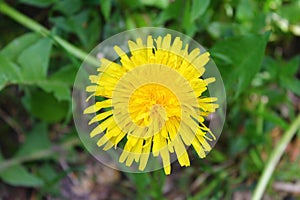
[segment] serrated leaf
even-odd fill
[[[262,35],[250,34],[252,35],[239,36],[228,38],[222,41],[217,42],[211,50],[212,55],[214,58],[214,54],[221,54],[225,57],[230,59],[232,64],[224,66],[222,60],[216,59],[215,61],[220,71],[226,87],[228,91],[232,94],[234,92],[234,97],[237,98],[250,84],[252,80],[261,67],[262,60],[264,56],[266,46],[269,37],[269,33],[266,33]]]
[[[43,181],[41,179],[29,172],[27,170],[24,166],[20,165],[14,165],[5,170],[0,172],[0,176],[3,181],[11,185],[15,186],[34,187],[39,187],[43,185]]]
[[[50,54],[52,45],[52,41],[48,38],[42,38],[22,52],[19,56],[18,59],[18,64],[20,64],[21,70],[22,75],[25,80],[29,80],[31,81],[36,80],[40,80],[45,78],[47,73],[49,61]]]
[[[21,146],[17,152],[15,156],[16,157],[25,156],[23,155],[28,155],[50,148],[51,144],[49,139],[48,136],[47,128],[46,124],[42,123],[35,125],[31,131],[26,137],[25,141]]]

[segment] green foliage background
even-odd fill
[[[269,183],[265,195],[274,199],[282,199],[286,196],[298,199],[300,192],[281,191],[272,186],[277,182],[291,183],[300,181],[300,140],[299,136],[300,84],[299,76],[300,30],[300,0],[227,0],[223,1],[201,0],[87,0],[24,0],[6,1],[0,0],[0,154],[0,199],[12,197],[18,190],[21,199],[34,198],[83,199],[94,194],[99,199],[172,199],[176,197],[193,200],[204,199],[237,199],[238,194],[252,196],[259,179]],[[228,109],[225,127],[217,145],[205,160],[193,160],[190,168],[179,168],[175,163],[172,175],[167,177],[161,171],[145,174],[130,174],[113,171],[117,179],[107,184],[95,182],[97,174],[102,177],[107,171],[101,170],[88,180],[99,191],[87,190],[79,194],[75,192],[63,192],[65,188],[75,186],[65,182],[69,179],[81,182],[87,177],[87,162],[98,165],[85,150],[78,138],[72,119],[71,91],[76,73],[87,52],[107,38],[122,31],[144,26],[165,27],[187,34],[207,48],[219,68],[226,88]],[[261,175],[268,165],[276,168],[270,180]],[[276,145],[283,145],[282,151],[288,146],[282,157],[280,151],[276,151]],[[271,154],[281,159],[279,163],[270,161]],[[102,190],[110,191],[104,197]]]

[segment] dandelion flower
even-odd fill
[[[210,59],[208,52],[201,53],[198,47],[189,52],[189,45],[183,45],[183,41],[179,37],[173,38],[169,33],[165,36],[153,39],[150,34],[144,42],[140,37],[134,41],[128,41],[129,53],[125,53],[119,46],[115,46],[114,51],[119,55],[119,61],[114,62],[105,58],[101,58],[101,65],[97,70],[99,74],[88,77],[92,84],[86,88],[87,92],[91,93],[90,97],[95,97],[95,103],[84,110],[84,114],[94,113],[94,117],[90,120],[89,124],[98,123],[91,133],[89,137],[101,136],[97,143],[99,147],[103,146],[104,151],[113,148],[117,148],[121,141],[125,144],[123,151],[119,158],[119,162],[123,163],[127,166],[131,166],[134,161],[139,164],[139,170],[143,171],[147,164],[150,154],[161,157],[163,167],[166,174],[171,174],[171,154],[176,154],[180,166],[189,166],[190,164],[187,148],[193,146],[200,158],[204,158],[211,149],[209,142],[217,139],[205,124],[205,117],[214,112],[218,107],[217,98],[203,96],[209,84],[215,81],[214,77],[204,79],[205,66]]]

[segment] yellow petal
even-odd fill
[[[167,148],[162,148],[160,152],[160,154],[162,158],[164,170],[166,175],[170,174],[171,170],[170,157],[169,153]]]
[[[169,50],[170,48],[171,39],[171,35],[169,34],[167,34],[163,39],[162,43],[162,47],[160,47],[164,50]]]
[[[106,130],[108,126],[112,123],[114,123],[114,118],[112,117],[110,117],[101,123],[95,128],[93,130],[90,134],[90,137],[94,137],[94,136],[99,134]]]
[[[84,110],[84,114],[88,114],[97,112],[98,111],[103,108],[107,108],[112,106],[112,100],[110,99],[105,100],[100,102],[96,102],[94,105],[92,105]]]
[[[89,123],[89,125],[95,122],[100,121],[104,119],[113,114],[113,111],[111,110],[104,112],[97,115],[89,121],[88,125]]]
[[[195,150],[199,156],[200,158],[204,158],[206,156],[202,146],[200,144],[197,138],[195,138],[192,143],[193,146]]]
[[[142,153],[140,159],[139,170],[143,171],[145,168],[147,164],[150,152],[151,146],[150,144],[152,140],[152,136],[151,138],[146,139],[146,143],[143,147]]]

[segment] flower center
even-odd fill
[[[152,120],[152,122],[158,123],[158,127],[161,127],[170,116],[176,116],[180,117],[181,113],[180,105],[178,100],[174,93],[169,89],[159,84],[155,83],[150,83],[142,86],[135,90],[131,96],[129,100],[129,110],[130,116],[134,123],[140,126],[148,126]]]

